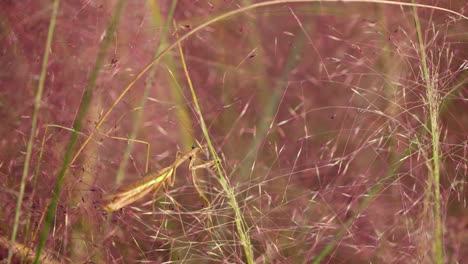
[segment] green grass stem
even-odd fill
[[[53,4],[52,12],[48,31],[43,60],[42,61],[41,72],[35,99],[33,116],[30,135],[28,141],[26,154],[20,186],[20,190],[15,210],[15,214],[14,223],[11,236],[11,245],[15,244],[19,223],[21,212],[21,207],[23,200],[26,182],[29,172],[30,161],[36,133],[37,122],[41,105],[42,96],[44,88],[47,71],[47,66],[51,48],[59,5],[60,1],[59,0],[55,0]],[[7,263],[10,264],[12,259],[14,249],[11,246],[8,251]]]
[[[439,116],[441,99],[438,94],[436,82],[429,72],[429,68],[427,64],[427,57],[420,23],[416,8],[413,6],[413,14],[419,46],[419,51],[421,58],[421,64],[422,73],[426,88],[426,98],[428,105],[429,115],[430,119],[432,155],[430,159],[429,177],[431,178],[433,188],[432,189],[434,198],[433,207],[433,215],[435,223],[434,228],[434,240],[433,242],[434,258],[435,263],[440,264],[444,263],[443,248],[443,240],[441,207],[440,186],[440,125]]]
[[[234,216],[237,232],[241,241],[247,263],[251,264],[255,263],[254,256],[246,222],[241,211],[238,203],[236,199],[234,189],[230,187],[228,180],[221,167],[221,162],[215,162],[215,166],[218,173],[218,179],[226,195],[230,205],[234,212]],[[198,99],[191,80],[185,60],[180,42],[178,44],[181,60],[194,103],[196,112],[198,116],[202,130],[212,157],[216,161],[220,160],[214,147],[205,122]]]
[[[39,263],[51,226],[54,221],[55,214],[60,194],[61,188],[64,182],[66,173],[69,167],[73,163],[72,156],[73,150],[78,138],[78,134],[81,130],[83,125],[83,121],[86,115],[88,109],[91,102],[93,91],[96,85],[96,82],[105,59],[119,21],[126,2],[125,0],[120,0],[116,5],[114,12],[99,51],[94,68],[91,72],[89,81],[86,89],[83,95],[76,119],[73,125],[73,132],[66,147],[64,158],[61,168],[58,175],[56,184],[53,191],[52,199],[49,205],[46,209],[47,210],[45,222],[42,230],[36,252],[36,257],[34,263]]]

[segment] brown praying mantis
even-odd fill
[[[192,172],[192,180],[196,190],[203,199],[210,205],[210,202],[197,185],[195,181],[195,170],[202,168],[208,168],[215,164],[213,160],[199,165],[194,165],[198,154],[204,150],[203,146],[193,147],[192,150],[178,158],[169,166],[158,172],[152,172],[148,173],[141,179],[127,186],[113,194],[103,199],[110,201],[103,206],[106,211],[111,212],[118,210],[142,198],[152,191],[156,192],[164,185],[168,184],[171,188],[174,183],[175,172],[178,166],[179,166],[187,160],[190,160],[189,168]]]
[[[214,161],[210,161],[197,165],[195,164],[198,159],[197,155],[204,151],[206,147],[199,144],[188,152],[179,157],[169,166],[157,172],[150,172],[135,182],[125,186],[113,194],[109,195],[104,198],[106,201],[103,207],[107,212],[113,212],[133,203],[142,198],[152,191],[157,192],[163,186],[173,186],[176,169],[187,160],[190,160],[189,165],[189,169],[192,175],[192,181],[196,190],[202,199],[209,205],[210,203],[207,197],[203,193],[196,183],[196,175],[195,171],[202,168],[209,169],[214,165]],[[47,125],[43,140],[43,144],[44,146],[45,139],[47,132],[47,128],[58,128],[73,131],[72,129],[57,125]],[[129,139],[123,138],[104,135],[108,137],[120,140],[127,140]],[[137,140],[132,140],[136,142],[143,143],[149,146],[148,142]],[[148,149],[147,158],[149,157],[149,147]],[[41,152],[43,149],[42,145]]]

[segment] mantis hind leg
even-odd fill
[[[214,165],[214,161],[209,161],[199,165],[194,165],[196,158],[192,158],[192,159],[190,162],[190,168],[192,179],[193,184],[196,190],[200,196],[206,203],[209,207],[211,204],[209,200],[198,185],[197,183],[197,179],[196,170],[201,169],[203,168],[208,169]]]

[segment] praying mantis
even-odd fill
[[[138,180],[112,195],[108,196],[103,199],[111,201],[102,206],[106,211],[111,212],[118,210],[144,197],[153,190],[157,192],[163,185],[167,184],[172,187],[173,185],[176,168],[187,160],[190,160],[189,168],[192,172],[192,178],[195,188],[201,197],[210,205],[210,202],[197,185],[195,181],[195,170],[201,168],[210,168],[214,163],[214,161],[210,161],[200,165],[195,166],[194,164],[197,154],[203,151],[204,147],[203,146],[193,147],[192,150],[176,159],[174,163],[158,172],[151,172],[145,175],[142,179]]]
[[[196,161],[198,160],[197,155],[204,151],[207,147],[200,145],[197,141],[198,145],[188,152],[179,157],[169,166],[157,172],[149,172],[142,178],[124,187],[112,194],[103,198],[107,201],[103,206],[103,209],[108,212],[113,212],[133,203],[142,198],[152,191],[158,192],[161,187],[165,185],[172,187],[174,183],[174,179],[176,170],[181,164],[190,159],[189,168],[192,174],[192,181],[196,190],[202,199],[209,205],[210,203],[207,197],[203,193],[196,183],[196,175],[195,171],[199,169],[209,169],[214,165],[214,161],[209,161],[195,166]],[[46,127],[54,127],[72,131],[72,129],[57,125],[49,125]],[[114,137],[110,137],[119,140],[125,140],[124,138]],[[149,143],[137,140],[133,140],[138,142],[147,144]],[[43,143],[45,139],[45,134],[44,136]]]

